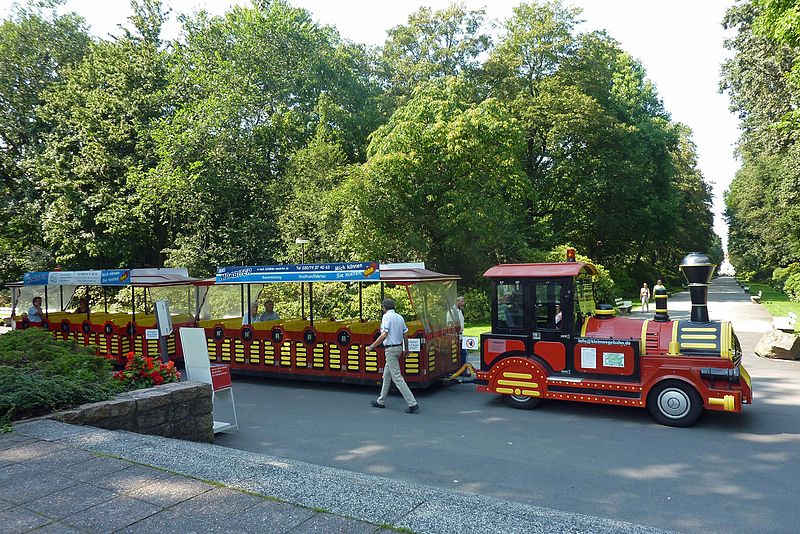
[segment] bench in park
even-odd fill
[[[615,298],[615,307],[619,309],[621,313],[630,314],[632,309],[632,301],[625,301],[621,298]]]
[[[751,302],[758,304],[759,304],[762,297],[762,292],[760,289],[757,295],[751,295],[750,298]]]
[[[794,332],[797,321],[797,315],[790,311],[786,317],[778,317],[774,318],[773,325],[773,329],[782,331],[790,333]]]

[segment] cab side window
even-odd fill
[[[535,285],[534,313],[537,331],[547,330],[560,331],[562,327],[563,315],[561,308],[561,300],[562,282],[537,281]]]
[[[501,328],[516,329],[520,329],[524,327],[523,300],[523,291],[521,281],[499,281],[496,286],[497,318],[496,324]]]

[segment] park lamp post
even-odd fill
[[[299,237],[295,239],[295,243],[301,245],[301,264],[305,264],[304,253],[304,249],[305,245],[309,243],[309,239],[299,238]],[[304,302],[304,284],[305,283],[301,282],[301,318],[305,319]]]

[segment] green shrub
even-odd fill
[[[796,274],[800,274],[800,263],[792,263],[786,267],[773,269],[772,278],[772,286],[779,290],[783,289],[789,277]]]
[[[614,280],[607,269],[603,266],[593,261],[588,257],[580,254],[576,254],[576,260],[579,262],[591,263],[597,268],[598,274],[595,278],[595,297],[597,303],[613,303],[616,296],[617,289]],[[526,261],[535,262],[562,262],[566,261],[566,252],[569,247],[568,245],[561,245],[547,252],[531,251]]]
[[[0,336],[0,425],[5,425],[8,421],[42,414],[69,406],[112,398],[121,389],[120,385],[112,380],[109,360],[95,355],[94,348],[80,347],[74,342],[55,341],[49,332],[38,328],[15,331]]]
[[[486,323],[490,321],[491,314],[490,305],[490,299],[487,291],[481,288],[474,288],[466,291],[463,294],[465,301],[464,312],[465,322],[472,323]]]
[[[795,273],[788,277],[783,287],[783,290],[792,302],[800,302],[800,273]]]

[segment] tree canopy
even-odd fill
[[[123,266],[186,266],[197,276],[209,275],[217,265],[299,261],[295,237],[309,239],[309,258],[315,261],[425,261],[430,268],[460,274],[468,285],[479,284],[484,269],[498,262],[529,261],[568,243],[606,266],[621,280],[672,272],[683,253],[719,246],[711,224],[711,191],[700,172],[689,128],[671,120],[642,65],[605,32],[578,32],[580,11],[555,1],[521,3],[495,34],[483,11],[469,11],[457,3],[438,11],[422,8],[389,32],[384,46],[374,49],[354,43],[285,0],[260,0],[214,17],[204,12],[181,16],[180,36],[164,41],[161,31],[168,16],[160,0],[133,0],[134,14],[119,36],[111,39],[90,38],[80,17],[22,7],[0,26],[0,167],[8,232],[0,240],[6,281],[33,267],[76,269]],[[744,110],[765,96],[741,89],[751,77],[746,63],[728,65],[728,86]],[[769,117],[782,118],[787,112],[775,98]],[[747,192],[730,196],[746,204]],[[26,260],[36,250],[37,262]]]
[[[743,163],[725,196],[726,216],[730,225],[729,252],[735,267],[769,279],[774,270],[800,261],[800,147],[797,142],[800,129],[797,113],[800,91],[800,65],[797,60],[797,47],[800,42],[800,28],[796,3],[773,0],[756,0],[738,3],[729,9],[724,22],[726,27],[737,32],[726,44],[736,54],[724,65],[722,89],[731,94],[732,108],[741,117],[742,133],[738,149]]]

